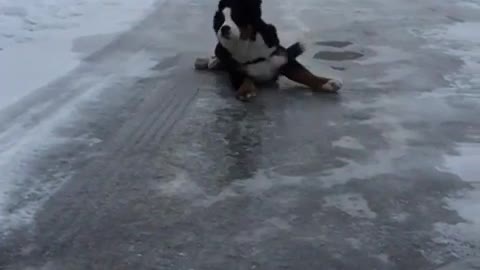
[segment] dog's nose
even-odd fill
[[[231,27],[227,25],[225,25],[221,27],[221,34],[223,37],[227,37],[229,36],[231,31]]]

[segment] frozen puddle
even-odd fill
[[[363,54],[353,51],[345,51],[341,52],[333,51],[318,51],[314,56],[315,59],[318,59],[330,61],[345,61],[358,59],[364,56]]]

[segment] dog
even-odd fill
[[[298,42],[286,48],[281,45],[275,25],[266,23],[262,18],[262,0],[220,0],[213,19],[213,27],[217,40],[214,56],[207,65],[211,69],[216,68],[226,70],[237,96],[241,100],[247,100],[256,95],[256,84],[276,81],[281,74],[291,80],[307,86],[314,90],[336,92],[343,86],[340,81],[314,75],[295,59],[305,51],[305,46]]]

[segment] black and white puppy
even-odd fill
[[[215,51],[215,56],[209,64],[210,68],[220,64],[229,74],[233,86],[239,98],[248,98],[255,95],[255,83],[276,81],[280,75],[284,75],[293,80],[316,89],[331,91],[337,91],[341,86],[340,81],[319,77],[312,74],[295,59],[306,50],[301,43],[296,43],[285,49],[280,43],[275,26],[267,23],[262,19],[261,0],[219,0],[218,9],[214,15],[213,26],[218,42]]]

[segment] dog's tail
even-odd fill
[[[304,43],[300,42],[297,42],[290,46],[286,49],[288,58],[290,59],[294,59],[301,55],[306,51],[306,47]]]

